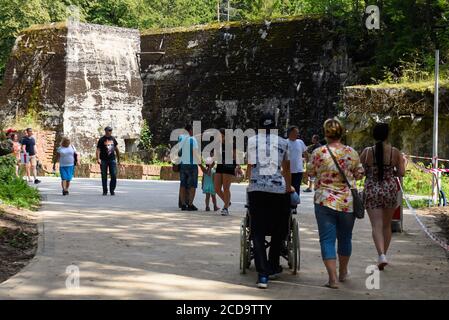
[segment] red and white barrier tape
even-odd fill
[[[426,157],[410,155],[405,155],[406,157],[414,159],[432,160],[434,160],[434,158],[430,157]],[[438,158],[435,160],[438,160],[440,162],[449,162],[449,160],[447,159]]]
[[[426,234],[427,236],[441,247],[447,251],[449,252],[449,245],[446,241],[441,239],[429,230],[420,219],[417,214],[415,209],[411,206],[410,202],[407,196],[406,196],[401,184],[398,185],[400,185],[403,196],[408,208],[413,214],[416,220],[422,229]]]
[[[422,170],[429,173],[437,173],[441,172],[445,173],[449,173],[449,169],[443,169],[439,168],[435,169],[431,168],[433,169],[429,169],[427,168],[421,167],[417,165]]]
[[[430,173],[435,174],[440,172],[443,173],[449,173],[449,169],[443,168],[427,168],[423,166],[416,164],[418,163],[411,162],[415,167],[422,171],[426,173]]]

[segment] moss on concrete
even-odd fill
[[[399,89],[410,90],[418,92],[423,92],[427,91],[434,92],[434,80],[430,80],[428,81],[415,82],[393,83],[382,83],[374,85],[363,85],[349,86],[345,88],[349,90],[354,89],[384,90],[391,89]],[[443,88],[449,89],[449,80],[443,79],[440,82],[440,87]]]
[[[193,26],[184,27],[164,28],[158,28],[142,30],[140,35],[161,35],[165,34],[178,33],[188,33],[197,31],[216,30],[224,28],[230,28],[234,27],[241,28],[247,26],[264,25],[268,21],[273,24],[293,21],[297,21],[311,18],[318,19],[322,16],[314,15],[304,15],[302,16],[295,16],[281,17],[273,19],[267,20],[242,21],[220,22],[206,24]]]

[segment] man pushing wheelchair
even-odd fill
[[[281,249],[287,237],[291,206],[291,193],[295,192],[291,184],[290,164],[288,146],[288,141],[273,133],[276,128],[275,117],[269,113],[260,117],[258,134],[248,139],[248,176],[249,180],[248,193],[248,204],[249,208],[251,237],[253,244],[253,251],[256,269],[258,276],[257,287],[262,288],[268,288],[268,279],[282,272],[280,264]],[[271,235],[269,254],[267,258],[265,235]]]

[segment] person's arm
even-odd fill
[[[308,178],[309,177],[316,177],[317,174],[316,171],[314,157],[314,153],[312,153],[309,158],[309,160],[307,164],[307,170],[306,170]]]
[[[59,152],[57,152],[53,163],[53,170],[57,169],[56,168],[56,163],[59,162],[60,158],[60,156]]]
[[[286,193],[290,193],[294,190],[291,184],[291,175],[290,164],[290,160],[283,160],[282,163],[282,173],[284,177],[286,184]]]
[[[395,149],[393,150],[395,151],[398,165],[397,168],[397,176],[402,177],[405,175],[407,159],[405,157],[399,150]]]
[[[359,180],[363,179],[364,175],[364,170],[363,166],[361,162],[361,155],[360,158],[358,154],[354,149],[353,153],[355,154],[351,157],[353,157],[353,160],[354,168],[352,172],[355,179],[355,180]],[[362,155],[363,157],[363,152]]]
[[[286,184],[286,193],[289,193],[297,191],[292,187],[291,182],[291,174],[290,153],[289,148],[287,143],[287,148],[283,158],[281,166],[282,166],[282,174],[284,177]]]
[[[101,165],[101,161],[100,157],[101,149],[100,150],[101,145],[101,143],[100,145],[102,139],[100,138],[97,144],[96,157],[96,159],[97,163]]]
[[[118,148],[115,148],[116,155],[117,159],[117,163],[120,164],[120,152]]]
[[[116,155],[118,165],[119,163],[120,165],[120,151],[118,147],[118,143],[115,138],[113,138],[114,148]]]
[[[205,168],[202,164],[202,160],[201,155],[199,151],[197,140],[195,138],[191,138],[189,139],[193,139],[191,143],[193,159],[194,157],[195,161],[200,167],[203,171],[203,172],[207,170]]]
[[[252,167],[256,162],[257,159],[256,154],[257,150],[253,140],[252,139],[248,141],[247,153],[245,161],[247,166],[246,177],[249,180],[247,181],[251,181]]]
[[[368,148],[365,148],[361,154],[360,156],[360,160],[362,164],[362,165],[366,165],[367,164]]]
[[[100,150],[97,146],[96,155],[96,159],[97,163],[101,165],[100,154]]]
[[[38,157],[37,147],[35,142],[33,149],[34,149],[34,152],[36,159],[40,159]]]
[[[75,147],[72,145],[72,147],[74,151],[75,154],[77,154],[77,165],[79,166],[81,165],[80,156]]]

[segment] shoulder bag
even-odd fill
[[[328,145],[325,146],[328,150],[338,170],[343,178],[343,179],[348,186],[350,188],[353,199],[353,213],[357,219],[363,219],[365,214],[365,210],[363,201],[363,197],[359,192],[357,188],[352,188],[351,184],[350,183],[345,174],[338,163],[337,160],[334,155],[330,149]]]
[[[78,155],[74,147],[73,146],[72,144],[71,146],[74,152],[74,166],[77,166],[78,162]]]

